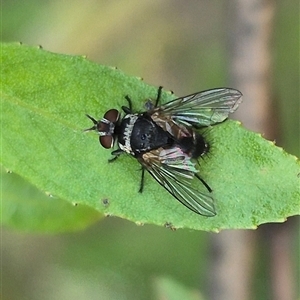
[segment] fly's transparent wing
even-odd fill
[[[195,165],[185,153],[183,153],[181,149],[177,147],[174,147],[170,149],[158,149],[146,153],[138,160],[156,180],[161,185],[178,200],[184,205],[192,211],[201,215],[211,217],[216,215],[213,199],[211,196],[194,188],[191,184],[197,172]]]
[[[169,116],[176,122],[179,122],[186,125],[209,126],[224,121],[230,113],[234,112],[242,101],[242,93],[237,90],[229,88],[216,88],[175,99],[153,110],[161,114]]]

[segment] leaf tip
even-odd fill
[[[237,120],[233,120],[235,123],[236,124],[241,127],[243,127],[243,123],[241,121]],[[258,135],[260,135],[259,132]]]
[[[167,90],[163,92],[167,93],[169,95],[174,95],[174,91],[172,90]]]
[[[300,161],[300,159],[294,155],[290,154],[290,155],[295,161],[299,163]]]
[[[9,169],[5,169],[6,173],[8,174],[12,174],[13,172]]]
[[[51,192],[45,191],[46,196],[47,196],[51,198],[53,198],[53,194],[49,193]]]
[[[139,221],[137,221],[134,223],[138,226],[144,226],[144,223]]]
[[[115,66],[110,66],[108,67],[112,70],[117,70],[119,69]]]

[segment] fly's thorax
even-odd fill
[[[123,118],[121,123],[119,127],[118,140],[118,142],[120,149],[127,153],[134,155],[134,152],[132,151],[131,142],[130,142],[132,134],[133,129],[137,120],[139,116],[139,114],[128,114]]]
[[[164,130],[152,120],[151,116],[147,113],[142,113],[137,119],[134,125],[131,136],[130,141],[132,151],[136,154],[144,153],[162,147],[171,146],[173,143],[173,139],[168,132]]]
[[[163,146],[171,146],[173,143],[173,139],[169,133],[165,131],[158,125],[153,121],[148,113],[142,113],[140,114],[129,114],[124,117],[118,129],[118,141],[120,149],[129,154],[136,156],[142,153],[156,149]]]

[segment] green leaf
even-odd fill
[[[56,233],[83,229],[101,219],[101,214],[95,210],[85,205],[73,205],[66,201],[47,195],[28,183],[22,178],[16,174],[8,172],[1,167],[1,201],[2,205],[1,219],[1,223],[12,228],[19,229],[30,232]]]
[[[199,161],[200,175],[213,188],[217,216],[209,218],[195,214],[179,203],[147,173],[145,177],[145,185],[143,194],[138,193],[141,173],[140,166],[136,160],[128,155],[121,156],[116,162],[108,164],[107,160],[111,158],[110,151],[99,146],[98,137],[94,132],[82,132],[86,128],[91,127],[91,121],[85,117],[86,112],[99,120],[109,108],[119,108],[126,103],[124,95],[130,95],[135,110],[143,110],[145,100],[156,96],[157,88],[147,85],[138,78],[129,76],[115,69],[90,62],[84,57],[55,54],[37,48],[14,44],[3,44],[1,56],[1,110],[2,142],[1,164],[8,170],[21,176],[24,180],[55,197],[74,203],[84,204],[106,214],[120,217],[140,223],[150,223],[178,228],[188,228],[215,231],[225,228],[254,228],[260,224],[268,222],[282,222],[289,216],[299,214],[299,201],[300,197],[299,180],[300,169],[298,160],[255,133],[245,130],[238,122],[228,121],[205,130],[203,134],[211,146],[211,151],[204,159]],[[163,92],[163,101],[168,101],[173,97],[170,93]]]

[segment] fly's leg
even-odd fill
[[[133,113],[132,108],[132,101],[128,95],[126,95],[125,97],[126,101],[127,99],[128,105],[130,107],[122,106],[122,110],[127,114],[131,114]]]
[[[140,186],[139,193],[142,193],[143,192],[144,184],[144,178],[145,170],[143,166],[142,169],[142,173],[141,177]]]
[[[146,103],[145,106],[148,109],[146,110],[151,110],[159,105],[160,100],[163,87],[161,86],[158,88],[157,95],[155,102],[155,105],[153,106],[150,99],[147,101],[151,103]],[[130,107],[122,106],[122,110],[127,114],[131,114],[133,113],[132,106],[132,102],[131,98],[127,95],[125,97],[126,101],[127,99],[128,105]]]
[[[155,107],[156,108],[159,104],[160,100],[163,87],[161,85],[158,89],[157,96],[155,104],[154,108]]]
[[[111,153],[114,157],[108,160],[109,163],[114,162],[120,155],[124,153],[124,151],[120,149],[118,149],[111,152]]]
[[[195,177],[199,179],[206,188],[211,194],[212,190],[208,184],[197,174],[195,174]]]
[[[157,95],[155,102],[155,106],[152,102],[152,99],[148,99],[145,103],[145,105],[144,105],[147,111],[151,111],[156,108],[156,107],[160,105],[159,104],[161,96],[162,90],[163,87],[161,86],[158,88]]]

